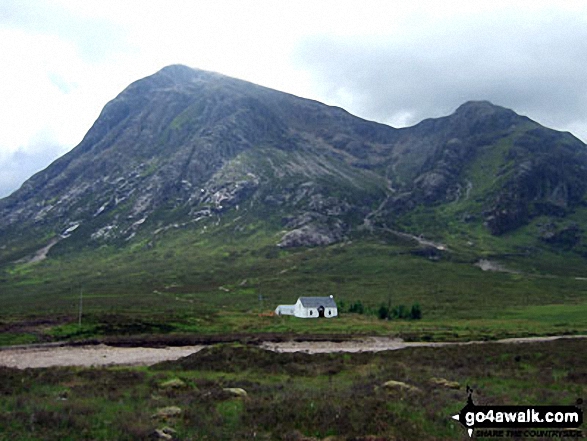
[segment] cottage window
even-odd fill
[[[312,310],[309,311],[311,316],[312,314],[313,316],[313,311]]]

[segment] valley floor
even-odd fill
[[[49,344],[47,345],[24,345],[20,347],[12,347],[0,348],[0,366],[14,367],[18,369],[75,366],[83,366],[87,367],[124,365],[131,366],[149,366],[164,361],[176,360],[198,352],[208,346],[203,345],[160,347],[119,347],[102,344],[96,345],[78,345],[74,346]],[[375,352],[397,350],[409,348],[489,344],[485,341],[453,342],[406,342],[399,338],[379,337],[366,337],[357,339],[338,341],[306,341],[302,340],[268,341],[261,341],[259,347],[272,351],[284,353],[301,352],[309,354]],[[563,339],[587,339],[587,334],[576,336],[559,336],[514,338],[498,340],[491,343],[520,344],[553,341]]]
[[[56,367],[33,369],[0,368],[0,439],[39,440],[125,440],[148,439],[188,440],[287,440],[291,441],[398,440],[470,440],[463,426],[450,417],[465,407],[469,386],[476,405],[576,405],[585,410],[583,399],[587,396],[587,354],[585,338],[564,338],[550,341],[527,341],[522,344],[485,343],[444,345],[433,347],[410,347],[397,351],[329,353],[279,352],[265,350],[255,345],[229,343],[210,345],[186,357],[149,366]]]

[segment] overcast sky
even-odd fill
[[[0,197],[8,195],[33,174],[79,143],[106,103],[133,81],[176,63],[217,72],[347,109],[358,116],[400,127],[414,124],[425,118],[448,115],[465,101],[483,99],[512,109],[550,127],[571,132],[587,142],[587,1],[547,1],[449,1],[316,1],[236,1],[30,0],[1,0],[0,11]]]

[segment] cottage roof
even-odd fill
[[[300,297],[299,300],[304,307],[318,308],[320,306],[331,308],[337,308],[336,303],[332,297]]]

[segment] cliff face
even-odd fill
[[[79,146],[30,179],[14,194],[0,201],[0,262],[14,261],[56,240],[89,247],[111,242],[124,246],[137,235],[150,236],[167,229],[237,218],[235,228],[245,228],[251,218],[266,220],[280,233],[275,242],[282,247],[327,245],[341,240],[360,226],[388,225],[421,206],[436,207],[460,202],[463,213],[484,224],[495,236],[515,229],[542,215],[562,217],[584,202],[587,159],[585,145],[571,135],[550,130],[510,110],[484,102],[467,102],[448,117],[426,120],[411,128],[396,129],[352,116],[344,110],[216,74],[180,66],[171,66],[132,84],[106,106]]]
[[[476,215],[481,216],[492,234],[498,235],[514,230],[538,215],[563,216],[583,201],[586,188],[584,183],[587,176],[587,151],[584,144],[572,135],[548,129],[510,110],[484,102],[467,102],[448,117],[425,121],[411,128],[403,129],[394,150],[396,156],[392,167],[406,170],[405,178],[400,183],[401,192],[389,200],[388,207],[403,211],[414,209],[419,204],[429,205],[456,202],[473,196],[478,207]]]

